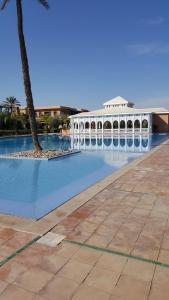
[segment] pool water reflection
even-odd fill
[[[63,137],[55,135],[50,135],[46,136],[40,136],[40,141],[43,147],[47,149],[67,149],[71,148],[83,150],[80,153],[63,159],[48,161],[43,161],[20,159],[8,159],[0,158],[0,213],[9,214],[37,219],[41,217],[93,184],[115,171],[119,169],[149,150],[154,146],[160,143],[167,138],[167,135],[145,136],[113,138],[75,137]],[[0,154],[6,154],[17,151],[32,149],[32,142],[31,137],[20,137],[16,138],[0,139]]]

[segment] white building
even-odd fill
[[[71,134],[75,134],[94,135],[100,134],[104,135],[109,134],[141,134],[145,133],[148,134],[152,132],[153,119],[153,115],[168,115],[169,112],[166,109],[162,108],[138,109],[134,108],[134,104],[119,96],[108,101],[103,104],[104,108],[97,110],[89,112],[80,113],[70,117],[71,122]]]

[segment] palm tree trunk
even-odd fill
[[[32,133],[32,138],[35,149],[35,151],[41,151],[42,149],[39,143],[37,131],[37,127],[35,113],[33,102],[33,98],[32,94],[30,76],[29,71],[29,67],[27,53],[25,42],[25,40],[23,30],[23,19],[22,4],[22,0],[16,0],[17,11],[18,27],[18,32],[20,48],[23,75],[24,85],[26,97],[28,112],[30,124],[31,131]]]

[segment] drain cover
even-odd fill
[[[48,233],[38,240],[37,243],[43,244],[48,246],[55,247],[65,238],[65,236],[53,233],[52,232],[48,232]]]

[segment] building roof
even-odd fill
[[[169,111],[164,108],[151,108],[139,109],[128,107],[122,108],[118,108],[118,107],[116,108],[105,108],[89,112],[85,112],[78,114],[75,115],[70,117],[70,118],[85,117],[99,116],[110,115],[130,114],[151,113],[169,113]]]
[[[63,106],[58,106],[55,105],[51,106],[38,106],[33,108],[36,110],[54,110],[65,109],[72,110],[80,112],[80,111],[84,112],[88,112],[88,110],[81,108],[75,108]],[[25,110],[27,109],[26,105],[25,107],[20,107],[20,110]]]
[[[105,102],[104,104],[103,102],[104,107],[106,105],[115,105],[130,104],[128,103],[132,104],[133,104],[133,103],[127,100],[120,96],[118,96],[114,98]]]

